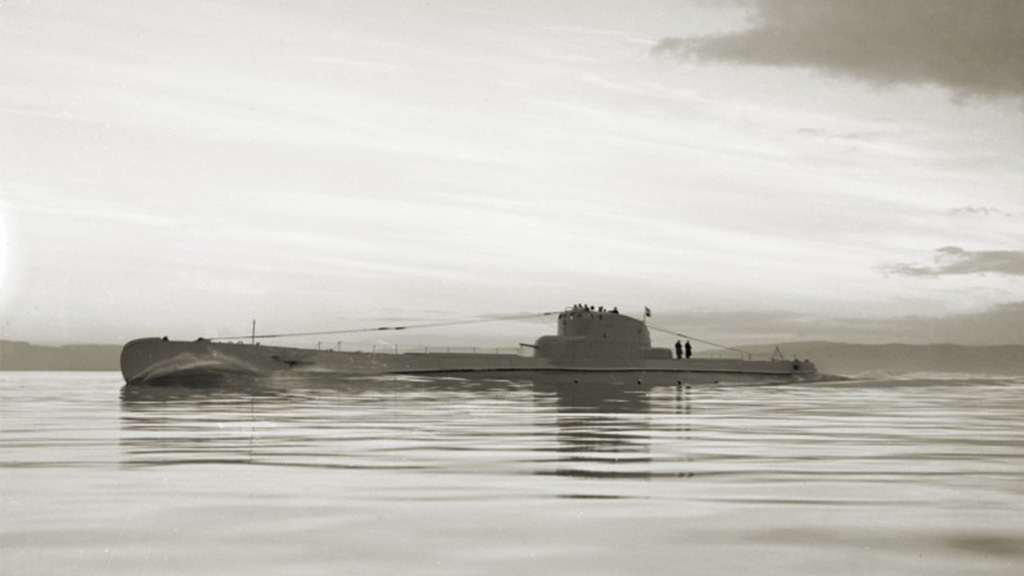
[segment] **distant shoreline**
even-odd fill
[[[1024,375],[1024,345],[966,346],[951,344],[914,345],[910,344],[854,344],[830,342],[796,342],[778,344],[745,346],[744,349],[756,354],[771,355],[777,346],[787,358],[809,359],[815,362],[820,372],[829,374],[850,375],[877,372],[900,374],[920,372],[969,373],[1000,375]],[[120,345],[87,344],[56,346],[37,345],[24,342],[0,340],[0,371],[119,371]]]
[[[45,346],[16,341],[0,340],[0,371],[120,371],[119,360],[122,345],[85,344],[58,346]]]
[[[1024,345],[997,345],[975,346],[948,344],[857,344],[826,342],[796,342],[777,345],[787,358],[795,357],[813,360],[820,372],[829,374],[852,375],[876,372],[902,374],[922,372],[959,373],[1024,376]],[[752,353],[771,354],[776,345],[743,347]]]

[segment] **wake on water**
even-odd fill
[[[898,373],[881,370],[875,370],[844,376],[843,380],[835,383],[842,384],[855,384],[859,385],[875,383],[881,384],[907,386],[920,385],[924,386],[931,385],[1024,385],[1024,375],[991,374],[946,372],[931,372],[927,371],[906,373]]]

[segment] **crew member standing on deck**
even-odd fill
[[[685,356],[688,360],[691,357],[692,353],[692,349],[691,345],[689,341],[688,340],[685,344]]]
[[[677,359],[682,359],[683,355],[683,347],[681,341],[677,340],[675,344],[675,348],[676,356]]]

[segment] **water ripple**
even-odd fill
[[[535,553],[576,573],[612,573],[625,555],[656,573],[675,573],[683,556],[703,572],[721,572],[722,558],[744,560],[748,572],[771,550],[787,549],[794,555],[768,570],[788,574],[918,573],[922,574],[1011,573],[1024,559],[1024,383],[1017,379],[926,377],[817,384],[664,387],[543,385],[528,382],[383,378],[295,383],[246,381],[212,389],[194,386],[121,388],[116,374],[4,374],[0,383],[4,567],[13,573],[102,572],[177,573],[202,561],[207,573],[229,573],[240,567],[222,561],[230,553],[250,573],[321,572],[321,558],[333,567],[377,566],[379,572],[409,572],[434,556],[476,567]],[[834,564],[835,557],[857,558],[852,564]]]

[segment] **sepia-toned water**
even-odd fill
[[[509,381],[393,379],[241,383],[216,388],[124,387],[117,373],[0,373],[0,573],[5,574],[362,574],[580,574],[979,575],[1024,573],[1024,379],[932,376],[782,385],[701,385],[649,389],[628,385],[587,388]]]

